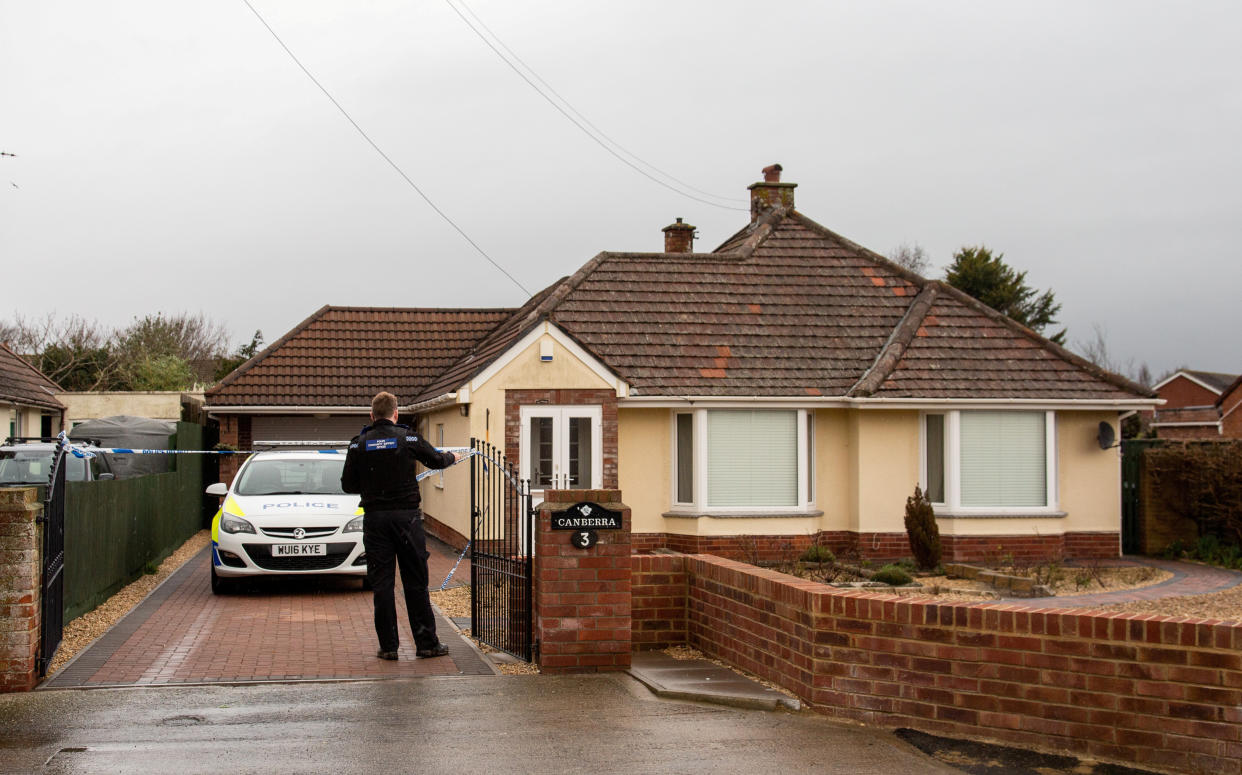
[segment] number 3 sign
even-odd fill
[[[588,549],[593,546],[598,542],[598,534],[593,530],[579,530],[571,534],[571,544],[581,549]]]

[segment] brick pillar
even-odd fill
[[[0,692],[29,691],[37,684],[37,659],[40,633],[41,549],[41,531],[35,520],[43,511],[35,488],[0,488],[0,614]]]
[[[629,669],[632,644],[631,577],[631,510],[622,503],[620,490],[548,490],[538,510],[535,557],[535,635],[540,641],[538,664],[544,673],[594,672]],[[585,550],[571,544],[573,531],[552,529],[551,516],[583,502],[588,502],[622,514],[622,530],[597,529],[598,543]]]

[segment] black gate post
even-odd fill
[[[43,514],[39,519],[43,527],[42,546],[42,598],[40,608],[40,644],[37,668],[39,677],[45,676],[63,637],[64,539],[64,518],[66,479],[65,457],[69,453],[65,441],[61,439],[54,454]]]

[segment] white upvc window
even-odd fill
[[[1055,411],[1030,411],[951,410],[942,412],[924,412],[921,427],[921,483],[929,500],[947,515],[995,514],[999,515],[1055,512],[1057,508]]]
[[[757,514],[809,511],[814,503],[813,458],[813,413],[806,410],[700,409],[673,413],[673,439],[672,504],[677,510]]]
[[[445,444],[445,427],[443,423],[436,424],[436,445],[437,449],[442,449]],[[444,489],[444,469],[440,469],[437,475],[436,487],[440,489]]]

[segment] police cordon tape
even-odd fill
[[[268,449],[242,450],[178,450],[156,449],[112,448],[93,447],[89,449],[74,446],[63,431],[57,437],[59,442],[77,458],[92,458],[99,454],[130,454],[147,455],[170,454],[197,454],[212,455],[251,454],[273,450]],[[451,465],[463,462],[473,456],[482,457],[485,470],[489,461],[495,465],[517,487],[518,481],[506,470],[505,466],[478,450],[468,447],[446,447],[436,449],[441,452],[461,452],[463,456]],[[465,547],[439,589],[444,591],[472,545],[469,539]],[[325,454],[346,454],[347,450],[342,449],[318,450],[302,450]],[[415,476],[417,482],[444,469],[429,469]]]

